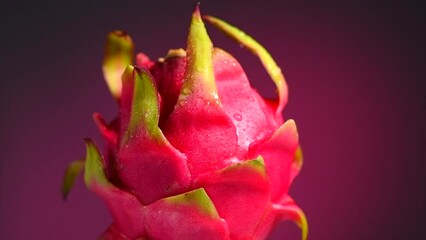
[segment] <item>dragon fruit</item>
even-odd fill
[[[287,101],[287,86],[280,69],[266,50],[248,35],[223,21],[210,16],[201,17],[198,6],[192,16],[186,50],[176,49],[170,50],[166,56],[154,62],[141,52],[134,57],[134,47],[130,36],[119,30],[108,35],[103,68],[108,87],[121,108],[117,118],[108,124],[98,113],[94,113],[94,119],[107,144],[106,151],[102,153],[91,139],[86,139],[87,154],[85,160],[72,162],[65,175],[62,193],[66,196],[80,170],[84,169],[84,179],[86,186],[105,202],[113,218],[113,222],[100,239],[265,239],[276,223],[286,219],[294,221],[302,230],[302,240],[307,238],[307,222],[304,214],[288,194],[289,187],[301,168],[302,158],[295,121],[291,120],[284,122],[281,113]],[[213,46],[204,26],[203,18],[258,56],[277,87],[278,97],[273,100],[265,100],[250,85],[246,75],[239,63],[228,53]]]

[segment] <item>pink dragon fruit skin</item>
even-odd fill
[[[107,143],[107,150],[102,154],[92,140],[86,139],[87,154],[85,161],[74,162],[66,173],[64,186],[67,193],[78,170],[84,167],[84,179],[87,187],[105,202],[114,221],[100,239],[265,239],[276,223],[286,219],[292,220],[301,227],[303,240],[307,238],[307,223],[304,214],[288,194],[291,183],[298,173],[302,164],[302,158],[296,126],[293,120],[283,121],[281,114],[287,100],[287,87],[280,70],[266,50],[250,37],[234,27],[216,18],[208,16],[203,18],[236,40],[258,56],[277,86],[279,97],[275,100],[265,100],[251,86],[240,64],[228,53],[212,45],[197,7],[192,17],[186,51],[182,49],[170,50],[166,57],[153,63],[144,53],[137,54],[135,63],[131,37],[120,31],[109,33],[104,64],[104,74],[112,94],[119,104],[120,110],[118,117],[108,125],[99,114],[94,113],[94,119]]]

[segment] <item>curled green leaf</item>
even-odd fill
[[[258,56],[263,65],[270,76],[274,82],[277,88],[279,100],[277,106],[276,113],[280,115],[287,101],[288,96],[288,91],[286,82],[281,70],[267,50],[260,44],[250,36],[239,29],[231,25],[224,21],[214,17],[210,16],[203,16],[204,19],[224,33],[232,39],[248,49],[253,53]]]

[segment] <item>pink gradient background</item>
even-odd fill
[[[310,239],[426,239],[425,190],[426,132],[425,55],[424,4],[409,1],[403,3],[356,1],[261,1],[201,1],[201,12],[222,18],[243,29],[262,43],[273,55],[285,73],[290,89],[289,103],[284,112],[285,118],[294,118],[298,125],[305,156],[305,164],[291,191],[294,198],[305,211],[310,225]],[[84,156],[83,137],[90,136],[101,142],[90,115],[97,110],[110,120],[118,111],[102,78],[101,65],[105,36],[110,30],[123,29],[130,33],[135,41],[137,50],[146,52],[153,58],[164,56],[169,48],[184,47],[190,15],[197,1],[131,1],[124,3],[93,3],[33,1],[22,2],[2,1],[0,5],[0,112],[0,239],[95,239],[112,221],[104,205],[78,181],[67,202],[63,202],[59,190],[64,170],[70,161]],[[255,57],[209,27],[208,30],[215,45],[228,51],[240,59],[254,85],[265,96],[273,96],[274,86]],[[282,222],[269,239],[299,239],[299,230],[291,222]]]

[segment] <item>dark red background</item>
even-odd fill
[[[290,88],[289,103],[283,114],[287,118],[294,118],[298,125],[305,156],[305,164],[291,191],[294,198],[305,211],[310,222],[310,239],[426,239],[425,190],[426,133],[425,54],[425,6],[409,0],[399,3],[371,1],[205,1],[201,2],[201,12],[222,18],[243,29],[265,45],[282,67]],[[4,1],[0,2],[0,113],[0,239],[95,239],[111,221],[104,205],[78,181],[67,202],[62,201],[59,190],[64,170],[70,161],[84,156],[83,137],[89,136],[99,140],[99,136],[91,119],[92,112],[98,111],[110,119],[116,114],[117,109],[103,80],[101,66],[105,36],[111,30],[122,29],[131,34],[138,50],[145,52],[155,59],[164,56],[169,48],[185,47],[186,36],[190,17],[196,1],[133,1],[109,3],[42,1]],[[241,62],[253,84],[264,96],[273,96],[274,86],[255,57],[209,26],[208,30],[215,45],[223,48],[237,57]],[[292,224],[284,221],[273,233],[270,239],[299,239],[299,230]]]

